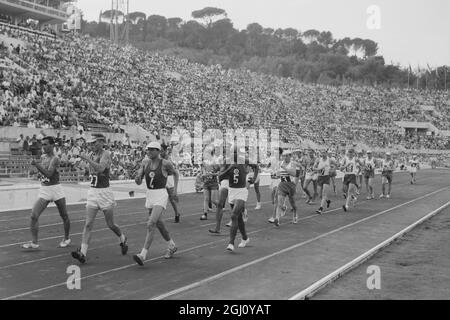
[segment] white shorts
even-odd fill
[[[43,186],[42,184],[39,190],[39,193],[38,197],[45,200],[50,202],[54,202],[66,197],[65,196],[62,186],[59,184],[55,185],[49,186]]]
[[[271,185],[270,187],[272,190],[276,188],[276,186],[277,188],[280,182],[280,179],[271,179]]]
[[[174,188],[174,177],[171,175],[170,174],[167,178],[166,188]]]
[[[247,177],[247,181],[254,176],[254,173],[248,173]],[[259,173],[254,183],[259,183],[260,181],[260,175]]]
[[[112,208],[116,206],[116,204],[112,190],[108,187],[109,188],[90,188],[88,191],[86,208],[92,208],[102,210],[107,210]]]
[[[410,173],[416,173],[417,172],[417,168],[412,168],[411,166],[410,171]]]
[[[229,180],[227,179],[225,179],[220,182],[220,186],[219,190],[220,189],[224,188],[229,189]]]
[[[166,209],[169,197],[167,191],[164,187],[164,189],[157,189],[153,190],[147,189],[145,206],[147,209],[151,209],[155,206],[160,206]]]
[[[308,173],[307,171],[305,178],[305,180],[318,180],[318,173],[314,173],[312,172]]]
[[[248,189],[246,188],[229,188],[228,199],[229,203],[232,204],[237,200],[242,200],[245,202],[247,201],[248,195]]]

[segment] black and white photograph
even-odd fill
[[[0,300],[145,300],[166,310],[168,318],[224,319],[281,317],[282,306],[300,308],[300,300],[450,300],[450,0],[163,0],[0,0]]]

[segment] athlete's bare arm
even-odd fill
[[[93,169],[96,173],[100,173],[104,171],[106,168],[110,168],[112,162],[111,157],[111,155],[109,151],[104,151],[100,160],[98,163],[94,161],[85,153],[81,153],[80,156],[81,159],[86,161]]]
[[[59,157],[57,157],[55,156],[50,163],[50,165],[48,169],[42,167],[42,165],[33,160],[31,163],[33,165],[37,168],[38,171],[46,177],[49,178],[51,178],[59,167],[60,163]]]
[[[149,161],[148,159],[144,159],[141,164],[139,169],[138,170],[136,174],[135,181],[137,185],[141,185],[142,183],[145,171],[145,169]]]
[[[178,185],[179,179],[179,175],[178,170],[176,170],[171,162],[163,159],[162,168],[163,172],[166,171],[168,176],[171,175],[175,176],[174,177],[174,195],[177,195]]]

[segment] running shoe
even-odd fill
[[[57,247],[61,248],[65,248],[70,245],[71,241],[70,239],[65,240],[64,238],[59,244],[59,246]]]
[[[384,194],[382,194],[378,197],[381,199],[384,198]]]
[[[297,224],[298,222],[298,218],[299,217],[295,216],[293,218],[293,222],[292,220],[293,224]]]
[[[169,259],[173,257],[174,253],[177,251],[177,247],[169,248],[171,247],[169,247],[166,252],[166,255],[164,257],[165,259]]]
[[[255,210],[260,210],[261,208],[261,203],[259,202],[257,202],[257,204],[255,208]]]
[[[247,240],[243,240],[243,238],[238,246],[239,248],[243,248],[246,247],[249,242],[249,238],[247,236]]]
[[[232,221],[229,221],[226,225],[227,227],[231,227],[232,225]]]
[[[385,196],[387,197],[385,198],[388,198],[389,200],[390,196],[389,194]]]
[[[175,221],[173,222],[178,223],[180,222],[180,215],[176,215],[175,217]]]
[[[344,205],[342,206],[344,211],[347,212],[348,208],[346,205]]]
[[[78,260],[80,263],[84,264],[86,261],[86,256],[82,253],[80,249],[76,250],[78,251],[73,251],[71,254],[73,258]]]
[[[218,231],[214,229],[209,229],[209,232],[213,234],[220,234],[220,231]]]
[[[331,200],[327,200],[326,202],[327,204],[327,208],[329,208],[331,203]]]
[[[321,206],[317,211],[316,209],[316,213],[320,215],[323,213],[323,209]]]
[[[39,247],[39,245],[37,244],[32,243],[34,242],[29,242],[22,245],[23,250],[24,249],[38,249]]]
[[[137,255],[133,255],[133,259],[138,265],[143,266],[144,264],[144,258],[139,254],[135,254]]]
[[[270,223],[274,223],[275,221],[276,220],[272,217],[268,219],[269,224]]]
[[[127,238],[126,236],[125,239],[123,243],[120,243],[121,251],[122,255],[126,255],[128,251]]]
[[[235,251],[234,250],[234,245],[230,243],[230,245],[229,243],[226,249],[227,250],[231,252]]]
[[[280,224],[278,219],[275,219],[274,222],[275,226],[278,227],[280,226]]]
[[[200,218],[200,220],[207,220],[207,213],[204,213]]]
[[[285,206],[281,209],[283,209],[281,213],[281,217],[284,217],[285,216],[287,211],[287,207]]]

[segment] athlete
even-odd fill
[[[90,175],[90,188],[87,195],[86,216],[86,222],[83,230],[81,248],[76,251],[72,252],[72,257],[76,259],[83,264],[86,262],[86,257],[88,248],[95,219],[98,211],[103,211],[107,225],[119,238],[122,256],[126,254],[128,250],[127,239],[118,226],[114,222],[114,208],[116,205],[113,192],[110,188],[110,169],[112,161],[110,152],[104,149],[106,138],[101,133],[93,136],[87,142],[91,151],[90,153],[84,152],[80,153],[80,158],[88,163]]]
[[[209,210],[211,210],[209,204],[210,202],[217,207],[218,201],[218,191],[219,187],[217,178],[220,167],[215,163],[214,158],[214,150],[211,150],[209,156],[209,157],[204,159],[202,167],[202,171],[203,189],[204,197],[203,214],[199,220],[207,220],[207,215]]]
[[[146,146],[148,159],[144,159],[141,166],[136,175],[135,179],[136,185],[141,185],[144,177],[147,189],[145,206],[149,211],[149,218],[147,224],[147,232],[143,248],[140,253],[133,256],[134,261],[139,265],[143,267],[149,249],[152,243],[157,228],[168,245],[168,248],[165,256],[166,260],[172,258],[177,249],[175,243],[171,238],[162,218],[163,213],[166,209],[169,196],[166,188],[168,176],[174,175],[174,196],[177,196],[179,176],[178,172],[173,166],[171,162],[160,157],[161,149],[161,145],[155,141]]]
[[[39,218],[42,213],[47,207],[50,202],[55,202],[64,225],[64,239],[60,242],[59,247],[64,248],[68,246],[71,241],[69,238],[70,226],[70,222],[66,206],[66,199],[59,180],[59,173],[58,169],[60,164],[60,160],[54,153],[55,142],[54,138],[50,136],[47,136],[42,139],[42,146],[44,153],[41,157],[41,164],[37,163],[34,159],[31,161],[31,165],[35,166],[39,173],[39,178],[41,182],[38,198],[32,209],[30,228],[32,237],[32,241],[21,245],[25,249],[35,249],[39,248],[38,240],[39,222]]]
[[[372,151],[368,149],[366,158],[363,161],[363,172],[366,188],[367,196],[366,200],[370,200],[375,198],[373,183],[375,176],[375,170],[377,162],[376,161],[374,157],[373,159]]]
[[[318,176],[314,172],[314,167],[316,160],[314,154],[314,150],[311,149],[309,153],[309,157],[307,156],[304,161],[305,170],[306,170],[304,186],[303,188],[305,193],[307,194],[308,198],[306,202],[307,204],[311,204],[311,202],[315,201],[315,199],[317,195],[317,179],[314,179]],[[313,182],[314,194],[315,195],[311,196],[308,187],[311,181]]]
[[[227,174],[229,169],[231,165],[230,163],[226,163],[221,166],[218,174],[219,184],[219,197],[216,214],[216,226],[214,229],[210,229],[209,232],[213,234],[220,234],[221,223],[226,202],[228,196],[229,188],[229,179]],[[231,228],[231,223],[228,223],[227,226]]]
[[[270,223],[274,223],[276,218],[276,213],[278,205],[278,187],[281,179],[280,176],[280,166],[282,158],[283,150],[281,147],[279,150],[279,158],[277,159],[273,156],[271,157],[269,167],[271,179],[271,187],[270,185],[271,193],[271,198],[273,206],[273,210],[272,217],[267,221]],[[283,203],[284,208],[283,206],[282,210],[285,211],[286,209]]]
[[[330,186],[332,189],[335,195],[337,194],[336,189],[336,183],[335,179],[337,175],[337,168],[338,160],[334,156],[330,158],[331,160],[331,165],[329,173],[330,173]]]
[[[379,198],[390,198],[392,181],[393,179],[393,172],[395,168],[395,164],[391,157],[391,153],[387,152],[385,156],[385,158],[382,162],[382,193]],[[386,192],[386,183],[388,186],[388,191],[386,195]]]
[[[283,160],[280,166],[280,173],[279,171],[280,181],[277,191],[277,195],[278,199],[277,204],[276,217],[274,222],[275,226],[279,227],[280,223],[280,217],[284,216],[286,211],[282,207],[287,196],[289,201],[292,208],[293,216],[293,222],[295,225],[298,221],[297,213],[297,209],[294,197],[296,189],[295,184],[293,179],[297,174],[297,169],[295,169],[295,164],[291,160],[291,153],[289,150],[285,150],[282,156]]]
[[[416,182],[416,176],[417,172],[420,168],[419,167],[419,163],[417,159],[417,156],[413,156],[413,158],[410,162],[410,167],[409,172],[410,170],[411,179],[410,183],[413,184],[417,183]]]
[[[351,202],[354,206],[357,199],[354,193],[356,193],[356,176],[358,172],[360,164],[358,160],[355,158],[354,151],[352,148],[348,150],[347,156],[343,160],[340,170],[344,172],[344,177],[343,184],[346,191],[346,202],[343,206],[343,210],[347,212],[349,208]]]
[[[234,154],[234,162],[227,170],[224,174],[229,176],[229,203],[234,204],[231,216],[232,224],[230,230],[230,240],[226,250],[231,252],[235,250],[234,244],[238,229],[241,233],[242,239],[238,247],[242,248],[246,247],[249,242],[249,238],[247,235],[245,228],[245,223],[243,215],[248,197],[247,180],[247,174],[249,169],[247,164],[237,164],[239,163],[238,159],[240,156],[237,148],[233,148]],[[245,155],[245,149],[241,149],[240,152]],[[253,179],[255,180],[257,174],[255,171]]]
[[[329,208],[331,201],[328,196],[330,188],[330,173],[331,167],[334,162],[328,155],[328,150],[324,150],[322,154],[321,158],[317,159],[314,167],[314,171],[318,173],[318,186],[320,189],[321,203],[320,208],[315,213],[322,214],[326,203],[328,209]]]
[[[363,185],[363,166],[359,166],[359,170],[357,174],[357,187],[356,194],[359,196]],[[364,154],[363,150],[359,149],[357,153],[357,159],[359,163],[363,163],[364,159]]]
[[[174,176],[170,174],[167,178],[167,183],[166,188],[169,196],[169,200],[174,210],[175,215],[175,219],[174,222],[179,224],[180,220],[180,214],[178,210],[178,204],[179,200],[178,197],[175,192],[174,187]],[[171,162],[173,167],[175,168],[174,162],[170,161],[170,160],[168,152],[167,147],[165,144],[164,146],[162,146],[161,158]]]
[[[258,164],[250,164],[249,166],[251,170],[247,176],[247,180],[250,186],[253,185],[255,190],[256,195],[257,203],[255,210],[260,210],[261,208],[261,196],[259,187],[260,185],[260,174],[261,170],[259,162]],[[256,180],[253,180],[253,177],[256,172]],[[248,159],[248,155],[247,153],[247,157]]]

